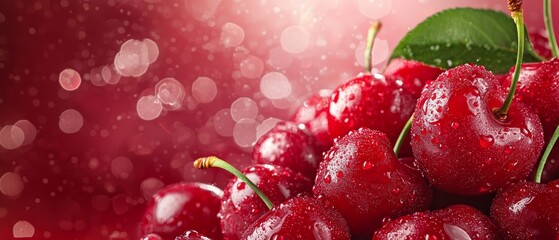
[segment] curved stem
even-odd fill
[[[525,29],[522,10],[521,7],[519,11],[514,11],[510,14],[514,20],[516,24],[517,32],[517,40],[518,46],[516,62],[513,77],[512,83],[508,94],[503,104],[495,113],[499,119],[504,120],[511,105],[514,97],[517,86],[518,80],[520,75],[520,71],[523,59],[524,47],[525,43],[524,42],[524,31]]]
[[[413,115],[414,117],[413,113],[406,123],[399,136],[398,137],[394,147],[394,152],[396,156],[397,157],[399,153],[401,146],[402,145],[404,140],[409,133],[411,128],[411,125],[413,121]]]
[[[559,57],[559,49],[557,41],[555,37],[552,18],[551,4],[551,0],[544,0],[544,18],[545,26],[547,31],[548,41],[552,51],[554,57]]]
[[[548,157],[554,146],[556,142],[559,137],[559,126],[558,126],[555,131],[543,154],[539,164],[534,178],[534,182],[539,183],[541,182],[541,177]]]
[[[223,169],[231,173],[247,184],[262,200],[270,210],[273,208],[273,203],[269,199],[255,184],[236,168],[223,160],[222,160],[217,157],[213,156],[208,156],[210,157],[200,158],[193,162],[194,168],[203,169],[214,167]]]
[[[382,25],[381,25],[380,21],[376,21],[372,23],[368,32],[366,47],[365,52],[365,68],[366,72],[371,73],[372,67],[372,51],[374,43],[376,36]]]

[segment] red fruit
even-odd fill
[[[314,138],[308,134],[304,125],[290,122],[284,122],[278,124],[258,140],[253,149],[253,159],[255,163],[276,165],[285,167],[297,172],[301,173],[310,179],[314,179],[317,171],[318,165],[322,158],[322,155],[317,148]]]
[[[465,205],[454,205],[447,208],[431,212],[420,212],[398,218],[387,223],[379,230],[374,235],[373,240],[391,239],[432,239],[443,240],[464,239],[481,240],[500,239],[497,229],[488,217],[476,209]]]
[[[380,131],[386,133],[392,144],[394,144],[403,127],[411,115],[415,104],[415,100],[411,93],[395,81],[387,80],[383,75],[365,73],[358,76],[335,89],[332,95],[329,104],[328,121],[330,134],[335,137],[342,136],[353,130],[364,127]]]
[[[222,237],[219,223],[218,214],[223,193],[219,188],[203,183],[181,183],[168,186],[155,193],[152,199],[148,204],[146,211],[139,225],[139,232],[141,236],[151,233],[155,233],[165,239],[171,239],[189,229],[194,229],[199,232],[217,239]]]
[[[537,113],[542,123],[546,142],[548,142],[559,123],[559,59],[551,59],[553,60],[537,63],[526,63],[522,65],[516,93],[518,99],[530,108]],[[559,170],[559,150],[555,149],[551,154],[544,169],[542,180],[544,182],[554,179]],[[510,88],[514,67],[513,67],[502,85],[507,88]]]
[[[328,128],[328,121],[327,117],[328,113],[328,102],[331,94],[328,92],[327,96],[313,95],[302,104],[296,112],[292,119],[293,122],[301,123],[305,124],[310,133],[312,134],[318,143],[321,152],[325,152],[332,146],[333,142],[333,138],[330,136]]]
[[[156,234],[151,233],[149,234],[148,234],[140,238],[140,240],[163,240],[160,236]]]
[[[553,56],[553,54],[550,47],[547,35],[545,30],[540,30],[542,31],[538,31],[530,32],[529,35],[530,41],[536,53],[546,59],[551,59]]]
[[[252,224],[245,232],[242,239],[258,240],[279,239],[333,239],[337,240],[350,239],[349,230],[345,221],[341,215],[334,208],[326,206],[319,200],[306,196],[300,196],[288,200],[280,205],[275,207]]]
[[[224,196],[220,212],[219,213],[223,234],[226,239],[239,239],[240,236],[247,228],[251,224],[264,214],[269,211],[265,204],[255,192],[241,180],[237,178],[232,178],[224,190]],[[295,196],[300,193],[310,193],[312,188],[312,181],[300,174],[283,167],[263,164],[258,164],[247,168],[242,171],[270,200],[274,204],[279,204],[290,198]]]
[[[412,135],[412,146],[416,162],[431,184],[445,191],[459,195],[478,195],[492,192],[508,184],[525,178],[535,163],[543,146],[543,132],[540,121],[532,111],[515,99],[510,108],[505,120],[498,120],[493,111],[501,107],[507,95],[493,75],[482,67],[473,65],[461,65],[440,75],[422,94],[417,105],[411,131]]]
[[[385,134],[375,130],[360,128],[339,139],[325,156],[324,160],[320,165],[314,188],[315,195],[322,195],[337,208],[346,220],[353,236],[358,237],[370,238],[374,230],[379,228],[384,217],[395,217],[421,210],[427,209],[431,200],[431,191],[418,171],[412,169],[397,160],[393,152],[389,141]]]
[[[541,184],[530,182],[525,182],[516,184],[498,193],[493,203],[491,210],[491,217],[492,217],[506,239],[559,239],[559,181],[555,180],[546,184]]]
[[[405,88],[411,92],[415,98],[419,98],[424,87],[426,83],[434,80],[445,70],[435,67],[426,65],[420,62],[398,58],[391,61],[384,71],[384,75],[389,79],[403,82],[402,83],[404,89]]]
[[[430,209],[440,209],[448,207],[453,205],[460,204],[467,205],[473,207],[477,209],[485,214],[489,214],[491,205],[495,194],[482,195],[472,196],[464,196],[447,193],[443,191],[438,189],[433,189],[433,199],[432,204]]]
[[[178,236],[174,239],[177,240],[211,240],[211,239],[201,234],[196,231],[192,230],[189,230]]]

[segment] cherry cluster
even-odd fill
[[[559,150],[550,151],[557,138],[556,128],[559,124],[559,59],[521,65],[523,30],[519,27],[519,62],[508,74],[497,76],[482,66],[467,64],[446,70],[411,60],[393,59],[382,75],[371,73],[369,62],[365,72],[337,87],[330,96],[313,95],[303,104],[290,121],[280,123],[258,140],[253,149],[253,165],[240,171],[217,157],[201,158],[194,163],[197,168],[219,167],[229,171],[235,175],[223,190],[203,183],[182,183],[166,187],[154,195],[139,226],[139,232],[145,240],[168,239],[490,239],[558,239],[559,232]],[[541,39],[534,46],[541,56],[550,56],[552,51],[542,46]],[[521,9],[514,8],[512,14],[518,25],[523,26]],[[370,45],[379,26],[374,24],[370,36]]]

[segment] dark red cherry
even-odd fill
[[[253,149],[253,159],[255,163],[264,164],[269,164],[281,166],[288,168],[296,172],[299,172],[306,176],[310,179],[314,180],[319,163],[322,158],[322,154],[318,148],[315,140],[307,131],[305,125],[291,122],[281,122],[261,137],[256,143]]]
[[[551,59],[553,56],[553,54],[550,47],[547,35],[545,30],[540,30],[542,31],[534,31],[529,33],[530,42],[531,42],[534,49],[537,54],[545,58],[546,59]]]
[[[339,240],[350,239],[350,234],[346,222],[340,214],[332,207],[315,198],[304,196],[299,196],[286,201],[280,205],[275,207],[252,224],[245,232],[242,239],[259,240],[291,239],[322,240]]]
[[[499,192],[494,200],[491,210],[491,217],[492,217],[506,239],[543,239],[559,239],[559,181],[557,180],[544,184],[540,184],[532,182],[524,182],[516,184]]]
[[[218,239],[222,238],[218,215],[220,208],[223,192],[218,188],[211,185],[200,183],[181,183],[168,186],[160,190],[152,196],[152,200],[148,203],[146,211],[139,224],[139,232],[141,236],[151,233],[155,233],[165,239],[171,239],[189,229],[193,229],[208,236]]]
[[[398,218],[387,223],[379,230],[374,235],[373,240],[412,239],[425,239],[448,240],[460,239],[483,240],[500,239],[499,233],[493,222],[481,212],[472,207],[464,205],[452,205],[447,208],[431,212],[420,212]]]
[[[443,73],[425,89],[417,104],[411,130],[412,138],[411,142],[416,162],[431,184],[447,192],[462,195],[478,195],[492,192],[510,183],[526,178],[536,161],[543,146],[543,130],[537,115],[514,98],[505,120],[498,119],[494,111],[502,106],[507,94],[493,75],[480,66],[470,65],[462,65]]]
[[[392,80],[401,81],[403,87],[410,91],[416,99],[420,97],[422,90],[426,83],[434,80],[445,70],[435,67],[426,65],[420,62],[398,58],[390,61],[389,65],[385,68],[384,74],[387,78]]]
[[[221,221],[221,225],[224,237],[231,240],[240,239],[240,235],[246,230],[248,226],[264,214],[270,210],[256,193],[244,182],[237,178],[233,178],[229,182],[224,190],[224,195],[221,209],[219,213]],[[287,168],[277,166],[262,164],[258,164],[247,168],[242,171],[270,200],[274,204],[279,204],[290,198],[295,196],[300,193],[310,193],[312,188],[312,184],[311,180],[299,173],[294,172]]]
[[[453,205],[460,204],[467,205],[475,208],[487,215],[489,214],[491,205],[494,198],[495,194],[480,195],[472,196],[465,196],[448,193],[443,191],[439,189],[433,189],[433,199],[432,204],[430,209],[434,210],[439,209],[445,208]]]
[[[516,93],[518,99],[524,103],[538,114],[543,126],[545,139],[547,143],[552,135],[557,125],[559,125],[559,59],[551,59],[553,60],[537,63],[526,63],[522,65]],[[555,179],[559,170],[559,149],[555,149],[551,154],[544,169],[542,180],[544,182]],[[510,88],[514,66],[503,83],[503,87]]]
[[[211,240],[211,239],[201,234],[196,231],[192,230],[187,230],[189,231],[186,231],[182,234],[176,237],[175,240]]]
[[[336,137],[346,135],[349,131],[364,127],[377,130],[386,133],[392,144],[394,144],[401,130],[411,115],[415,104],[415,99],[411,93],[395,81],[389,80],[381,75],[364,73],[349,81],[335,89],[330,99],[329,105],[328,118],[329,130],[332,136]]]
[[[431,190],[421,176],[419,172],[398,161],[394,154],[390,143],[385,134],[375,130],[363,128],[351,132],[336,141],[321,163],[318,171],[315,185],[313,190],[316,195],[321,195],[335,206],[345,218],[354,237],[371,238],[373,231],[381,226],[382,219],[386,217],[395,217],[421,210],[427,209],[431,200]]]
[[[333,139],[330,135],[328,128],[328,121],[327,117],[328,113],[328,102],[331,94],[328,90],[325,95],[322,90],[321,93],[313,95],[304,102],[297,110],[292,119],[293,122],[301,123],[305,124],[310,133],[314,136],[319,146],[319,150],[323,152],[327,151],[332,145]]]

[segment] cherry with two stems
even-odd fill
[[[511,183],[525,179],[536,162],[544,143],[542,126],[535,112],[514,98],[520,68],[515,69],[513,83],[507,96],[494,75],[480,66],[468,64],[448,70],[442,74],[424,90],[416,107],[411,131],[412,135],[411,145],[419,167],[432,185],[447,192],[459,195],[474,195],[489,194]],[[510,1],[512,16],[517,26],[518,48],[516,66],[521,66],[524,47],[524,25],[520,1]]]
[[[239,218],[236,220],[248,222],[252,224],[238,234],[241,239],[249,239],[253,240],[260,239],[324,239],[322,240],[332,239],[349,240],[350,236],[348,228],[344,219],[331,205],[321,199],[314,198],[302,195],[291,198],[277,206],[274,205],[267,196],[264,189],[260,190],[261,187],[266,187],[266,185],[259,186],[251,181],[250,177],[243,174],[238,170],[224,161],[215,157],[199,158],[194,163],[194,167],[202,169],[213,167],[221,168],[232,173],[247,185],[259,196],[262,201],[270,210],[265,213],[259,218],[254,220],[243,218]]]

